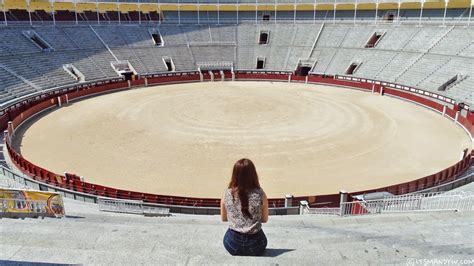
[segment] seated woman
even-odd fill
[[[259,184],[258,177],[255,167],[251,160],[247,159],[241,159],[235,163],[230,183],[224,194],[224,196],[221,201],[221,218],[224,222],[228,221],[229,227],[224,237],[224,246],[231,255],[252,256],[256,256],[260,255],[264,252],[267,245],[267,240],[262,228],[261,223],[266,223],[268,219],[268,201],[266,196]]]

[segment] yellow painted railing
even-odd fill
[[[2,0],[0,3],[0,10],[21,9],[34,11],[35,10],[43,10],[50,12],[54,10],[87,11],[97,11],[101,12],[112,11],[128,12],[133,11],[149,12],[158,11],[216,11],[225,12],[248,11],[311,11],[318,10],[322,11],[331,10],[373,10],[377,9],[381,10],[396,9],[419,9],[423,6],[424,9],[443,9],[447,3],[447,8],[469,8],[472,4],[471,0],[451,0],[446,3],[441,0],[418,1],[414,0],[258,0],[254,1],[250,0],[153,0],[139,0],[124,2],[119,2],[115,0],[84,1],[62,0],[58,1],[36,0]]]

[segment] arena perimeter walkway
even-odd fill
[[[222,238],[227,226],[220,222],[218,216],[197,216],[177,215],[165,218],[154,218],[120,214],[100,213],[97,209],[97,205],[85,204],[67,200],[68,217],[63,219],[27,219],[23,220],[7,219],[0,219],[0,260],[61,263],[100,264],[114,265],[161,264],[200,265],[204,264],[279,265],[352,265],[383,264],[424,265],[418,260],[427,259],[449,259],[453,261],[467,260],[472,266],[474,251],[474,212],[446,212],[339,218],[324,216],[288,216],[270,217],[270,221],[264,228],[269,240],[267,253],[262,257],[233,257],[227,254],[222,245]]]

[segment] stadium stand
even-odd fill
[[[38,97],[47,97],[51,106],[69,100],[64,92],[75,98],[88,95],[88,90],[100,93],[112,89],[183,80],[200,80],[220,79],[223,73],[228,81],[236,77],[244,79],[271,79],[283,81],[316,82],[330,78],[332,84],[356,87],[382,93],[382,84],[395,95],[404,89],[417,94],[409,99],[420,102],[429,97],[433,102],[426,105],[455,120],[460,116],[460,123],[467,126],[467,132],[473,132],[468,115],[474,105],[474,61],[473,26],[469,26],[470,10],[465,7],[448,8],[444,13],[442,9],[425,9],[423,15],[418,7],[408,9],[392,10],[315,10],[265,10],[225,12],[181,10],[173,10],[172,4],[178,1],[170,1],[169,11],[142,10],[124,10],[119,2],[115,9],[101,7],[94,11],[94,3],[79,3],[86,6],[78,12],[59,10],[53,13],[37,8],[29,13],[22,9],[10,9],[0,13],[0,106],[11,108],[1,118],[4,125],[29,106],[11,107],[18,102],[39,102]],[[158,203],[169,203],[167,198],[135,192],[122,191],[75,180],[62,180],[18,157],[14,159],[20,168],[44,179],[47,183],[100,196],[107,196]],[[442,180],[449,179],[467,167],[463,162],[453,168],[433,175]],[[180,197],[180,204],[188,206],[196,204],[214,206],[216,201],[202,202]],[[407,187],[421,188],[419,183],[391,188],[398,193],[405,193]],[[133,71],[133,77],[124,82],[123,69]],[[451,99],[470,106],[456,113],[458,107]],[[300,67],[305,67],[311,77],[304,77]],[[292,4],[296,2],[283,0],[278,2]],[[297,0],[302,3],[314,3],[306,0]],[[240,3],[256,4],[249,0]],[[365,84],[367,78],[375,81]],[[428,178],[424,182],[436,182]],[[35,111],[46,107],[46,103]]]
[[[200,66],[225,65],[227,81],[235,72],[243,78],[250,72],[260,79],[259,73],[270,72],[282,81],[287,79],[304,82],[304,77],[296,77],[299,64],[309,65],[313,83],[320,81],[319,77],[339,75],[356,80],[370,79],[410,86],[448,97],[474,107],[474,27],[466,23],[471,15],[469,8],[425,9],[422,14],[416,4],[409,9],[393,10],[332,10],[333,1],[316,1],[330,4],[328,10],[287,10],[276,12],[275,1],[259,0],[260,8],[251,0],[238,1],[256,9],[237,12],[189,11],[174,9],[173,4],[197,4],[191,0],[167,0],[169,11],[146,10],[123,10],[117,1],[117,10],[99,9],[99,3],[83,3],[86,7],[76,13],[71,10],[30,10],[11,8],[0,13],[0,106],[9,107],[0,114],[2,125],[11,120],[20,123],[24,117],[65,100],[57,91],[72,88],[69,95],[77,98],[87,95],[87,90],[100,93],[114,88],[126,88],[128,82],[122,81],[114,64],[126,62],[137,72],[135,78],[146,77],[152,82],[175,82],[180,79],[199,80],[199,74],[209,76],[209,71],[197,72]],[[57,191],[65,197],[66,216],[61,219],[3,219],[0,228],[2,235],[0,260],[44,262],[106,264],[114,263],[221,264],[318,263],[325,264],[406,264],[431,258],[463,260],[472,255],[472,243],[466,243],[466,236],[472,232],[472,183],[457,189],[468,193],[470,212],[446,209],[428,212],[368,215],[360,216],[354,212],[342,219],[333,215],[308,214],[299,216],[271,217],[271,223],[264,227],[269,239],[269,249],[263,258],[233,258],[224,253],[221,243],[225,228],[214,216],[188,217],[181,214],[166,218],[133,217],[123,214],[99,212],[97,206],[86,202],[109,196],[117,201],[138,201],[145,206],[173,206],[172,212],[215,214],[218,200],[156,195],[116,189],[81,181],[77,176],[59,176],[32,164],[10,149],[16,167],[24,172],[4,178],[0,175],[0,187]],[[430,176],[402,184],[391,186],[392,192],[402,194],[430,186],[437,193],[437,184],[449,189],[452,183],[472,182],[472,153],[454,165]],[[278,214],[284,202],[280,199],[272,199],[272,214]],[[38,96],[47,98],[50,103],[32,101],[15,109],[15,105]],[[308,0],[278,0],[296,8],[296,3],[314,4]],[[455,118],[457,105],[448,105],[447,117]],[[334,84],[342,86],[354,85],[335,76]],[[441,112],[446,102],[436,101],[431,107]],[[340,198],[338,194],[321,197],[325,203]],[[291,215],[301,210],[294,206],[302,199],[294,199]],[[100,86],[80,87],[84,83],[96,82]],[[329,211],[321,208],[312,206],[314,213]],[[460,119],[465,119],[467,110],[462,110]],[[231,0],[221,0],[219,4],[235,2]],[[359,86],[370,91],[369,84]],[[27,109],[39,102],[39,108]]]
[[[3,66],[11,70],[8,85],[2,86],[1,91],[11,91],[11,96],[18,97],[33,91],[31,86],[25,86],[25,80],[42,90],[73,84],[79,82],[62,68],[64,64],[71,64],[84,74],[86,81],[113,78],[119,76],[109,64],[118,60],[127,60],[140,75],[168,71],[163,58],[171,58],[177,71],[197,70],[196,63],[208,61],[232,61],[236,69],[256,70],[258,58],[264,59],[264,70],[295,71],[299,61],[306,61],[313,65],[311,72],[329,75],[346,75],[350,64],[358,65],[351,74],[355,77],[370,78],[400,83],[443,94],[470,105],[474,105],[472,84],[474,59],[472,53],[473,27],[455,26],[442,27],[428,24],[418,27],[407,25],[379,25],[371,27],[326,23],[322,28],[320,24],[294,24],[286,25],[274,24],[204,25],[200,26],[158,25],[151,26],[134,24],[129,25],[59,26],[20,26],[0,28],[0,59]],[[25,35],[26,31],[33,32],[53,48],[51,51],[43,51]],[[457,75],[457,82],[438,92],[440,86]],[[380,35],[374,47],[365,48],[374,33]],[[161,36],[162,44],[157,47],[151,36],[152,32]],[[259,44],[260,33],[268,33],[268,44]],[[25,92],[9,89],[14,85],[19,88],[25,87]],[[9,75],[4,70],[2,76]]]
[[[0,92],[0,99],[4,102],[8,101],[16,97],[35,92],[37,90],[33,86],[27,83],[19,77],[13,74],[10,70],[6,70],[3,66],[0,66],[0,83],[3,89]]]

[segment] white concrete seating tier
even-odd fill
[[[146,217],[130,214],[100,213],[97,205],[75,202],[66,198],[65,203],[67,217],[60,219],[1,219],[0,226],[2,237],[0,247],[2,251],[0,258],[6,260],[57,263],[90,264],[134,264],[239,265],[295,265],[312,265],[316,262],[322,265],[331,265],[404,264],[415,259],[444,259],[463,260],[472,258],[473,243],[468,236],[472,233],[473,212],[449,212],[407,213],[343,218],[330,216],[307,215],[301,216],[270,216],[269,223],[262,226],[268,240],[267,250],[262,257],[232,257],[225,250],[221,241],[228,225],[219,221],[219,216],[201,216],[175,215],[171,217]]]
[[[300,59],[315,64],[311,72],[344,75],[350,63],[357,62],[361,65],[352,75],[396,82],[438,92],[436,88],[457,74],[469,77],[440,93],[474,105],[473,88],[470,83],[474,74],[473,62],[474,46],[472,40],[474,27],[425,25],[418,27],[407,25],[376,25],[371,27],[348,24],[332,24],[326,23],[315,46],[313,46],[322,24],[281,24],[265,23],[257,25],[248,24],[230,25],[184,25],[180,26],[167,24],[144,25],[130,24],[125,25],[63,26],[28,26],[6,27],[0,29],[0,63],[41,89],[48,89],[78,82],[61,68],[65,64],[72,64],[84,74],[87,80],[113,78],[118,76],[109,63],[117,60],[128,60],[140,75],[167,71],[163,58],[172,58],[177,71],[197,70],[196,62],[211,61],[233,61],[236,69],[255,69],[257,58],[265,58],[265,70],[277,70],[294,71]],[[21,33],[27,30],[34,30],[55,49],[50,52],[43,52],[30,40]],[[363,48],[374,32],[384,33],[375,48]],[[165,46],[159,47],[153,43],[150,32],[160,32]],[[261,30],[269,32],[269,42],[260,46],[258,42]],[[31,88],[24,88],[21,84],[13,93],[12,97],[30,92]],[[21,79],[13,79],[20,84]],[[0,86],[0,90],[10,90]]]

